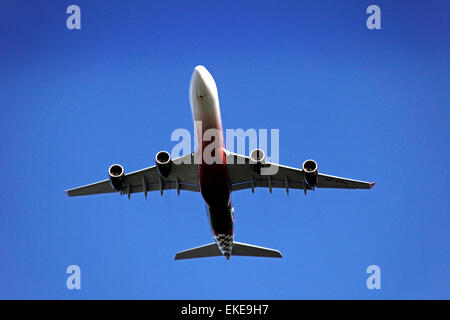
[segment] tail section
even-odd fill
[[[271,249],[247,244],[238,242],[234,242],[231,254],[233,256],[245,256],[262,257],[283,258],[280,252],[276,250]],[[216,243],[213,243],[183,251],[176,253],[175,260],[187,259],[218,256],[222,256],[225,255],[221,252]]]

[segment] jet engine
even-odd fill
[[[114,164],[110,166],[108,171],[109,175],[110,182],[113,188],[117,190],[121,190],[124,184],[125,173],[123,167],[118,164]]]
[[[250,156],[250,163],[254,171],[259,174],[261,173],[261,167],[263,167],[265,163],[265,154],[263,150],[259,149],[255,149],[251,151]]]
[[[317,163],[313,160],[306,160],[303,164],[302,168],[304,173],[304,177],[307,184],[314,188],[317,184],[318,180],[318,167]]]
[[[156,154],[156,156],[155,160],[158,172],[162,177],[167,177],[170,173],[172,165],[172,162],[170,154],[166,151],[161,151]]]

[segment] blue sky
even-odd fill
[[[0,5],[0,83],[1,149],[0,298],[8,299],[449,299],[449,229],[449,64],[449,1],[241,1],[237,2],[199,1],[2,1]],[[153,192],[146,201],[139,193],[129,200],[116,194],[69,199],[62,190],[107,178],[108,165],[120,162],[128,172],[152,165],[158,150],[171,150],[175,143],[169,140],[173,129],[193,127],[188,97],[189,82],[194,66],[204,64],[217,81],[224,128],[280,129],[280,163],[299,167],[306,158],[316,159],[320,172],[378,183],[373,190],[319,190],[304,196],[302,191],[292,191],[288,197],[283,190],[240,191],[233,194],[236,220],[235,240],[278,249],[285,255],[281,260],[236,257],[227,262],[223,257],[174,262],[175,252],[212,241],[201,194],[166,192],[163,197]],[[81,6],[81,30],[66,29],[66,8],[73,3]],[[73,264],[81,266],[81,290],[66,289],[66,267]],[[376,3],[381,9],[381,30],[366,29],[366,7]],[[366,289],[366,268],[373,263],[381,268],[381,290]]]

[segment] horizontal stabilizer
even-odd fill
[[[280,252],[276,250],[271,249],[247,244],[234,241],[231,256],[245,256],[262,257],[283,258]],[[223,256],[223,254],[218,247],[216,243],[212,243],[183,251],[176,253],[175,260],[187,259],[219,256]]]
[[[280,252],[276,250],[271,249],[252,245],[247,244],[238,242],[234,242],[233,244],[232,255],[235,256],[244,256],[265,257],[282,258],[282,256]]]
[[[210,244],[209,244],[179,252],[175,255],[175,260],[186,259],[198,258],[205,257],[221,256],[223,255],[221,251],[219,249],[216,243],[212,243]]]

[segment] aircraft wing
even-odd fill
[[[153,166],[140,170],[131,173],[125,174],[124,185],[120,191],[114,189],[111,185],[109,179],[65,191],[68,196],[77,196],[118,192],[129,195],[133,193],[143,192],[160,191],[162,195],[163,190],[176,189],[178,193],[180,190],[199,191],[197,167],[194,163],[194,155],[190,154],[173,160],[173,165],[170,174],[166,177],[161,177],[158,172],[156,166]]]
[[[305,183],[304,175],[302,169],[295,168],[272,163],[266,163],[259,174],[255,171],[249,157],[226,151],[227,165],[229,173],[232,191],[247,189],[253,189],[259,187],[269,188],[270,192],[274,188],[283,188],[289,191],[289,189],[295,189],[312,190],[311,186]],[[374,183],[338,177],[319,173],[318,180],[316,187],[321,188],[361,189],[369,189],[373,187]]]

